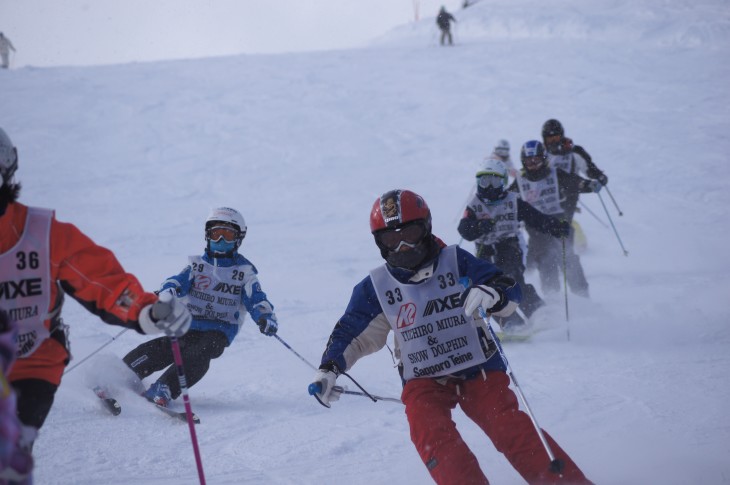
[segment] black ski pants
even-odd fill
[[[17,410],[18,418],[24,426],[30,426],[40,429],[51,409],[58,386],[44,380],[38,379],[22,379],[10,382],[17,396]]]
[[[570,235],[565,241],[565,249],[563,254],[563,241],[528,227],[529,241],[528,258],[533,258],[540,276],[542,291],[552,293],[559,292],[561,287],[559,278],[560,270],[565,266],[565,276],[570,290],[577,295],[588,297],[589,292],[588,285],[580,259],[576,253],[573,245],[574,231],[571,227]]]
[[[510,237],[499,241],[492,245],[483,245],[477,244],[477,257],[490,261],[494,264],[507,275],[512,277],[518,282],[522,289],[523,295],[523,299],[519,307],[528,318],[544,303],[536,291],[533,285],[526,283],[524,277],[525,267],[523,263],[523,252],[518,238],[514,237]]]
[[[170,337],[160,337],[139,345],[122,359],[125,363],[141,380],[155,372],[166,369],[158,381],[169,386],[172,398],[176,399],[181,393],[172,351]],[[224,333],[216,330],[204,331],[190,330],[182,337],[178,339],[180,346],[187,386],[191,387],[199,381],[208,372],[211,360],[220,357],[229,343]]]

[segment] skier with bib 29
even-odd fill
[[[261,288],[255,266],[237,251],[248,231],[243,217],[237,210],[226,207],[213,209],[205,224],[205,237],[207,244],[204,254],[191,256],[188,264],[181,273],[166,279],[160,290],[160,294],[169,293],[185,302],[193,317],[190,331],[179,340],[185,371],[187,386],[192,387],[207,373],[211,360],[220,357],[236,336],[243,320],[242,310],[247,311],[260,328],[260,332],[270,337],[276,333],[278,325],[272,306]],[[161,337],[142,344],[128,353],[123,359],[126,364],[140,380],[157,371],[168,369],[143,394],[148,400],[165,407],[181,393],[169,338]]]

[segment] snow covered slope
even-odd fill
[[[0,73],[0,123],[19,148],[24,203],[57,208],[58,219],[71,222],[114,251],[125,266],[151,290],[203,248],[203,220],[211,207],[224,203],[241,209],[250,228],[241,250],[258,266],[261,281],[280,318],[280,337],[316,366],[332,326],[345,308],[352,286],[382,261],[368,231],[369,210],[376,197],[393,187],[409,188],[424,196],[433,210],[434,232],[450,244],[460,241],[455,228],[477,164],[500,138],[508,138],[515,157],[522,142],[539,136],[542,122],[554,116],[609,176],[609,187],[625,216],[619,217],[606,193],[602,197],[630,256],[624,257],[613,231],[585,212],[577,216],[590,245],[582,260],[591,286],[591,300],[569,296],[571,341],[566,341],[563,294],[548,296],[549,306],[536,317],[541,325],[555,327],[526,343],[506,346],[508,357],[539,420],[597,484],[722,484],[730,480],[730,416],[730,351],[730,281],[728,169],[730,8],[722,1],[579,1],[493,0],[457,12],[456,47],[436,47],[433,19],[402,27],[367,49],[79,68],[25,69]],[[314,372],[276,340],[264,336],[248,321],[237,339],[190,394],[202,422],[197,431],[209,484],[429,483],[429,477],[410,442],[402,405],[346,396],[327,411],[305,393]],[[66,377],[35,449],[37,484],[196,483],[197,476],[187,428],[156,411],[121,385],[117,359],[145,338],[128,332]],[[64,312],[77,362],[118,333],[70,301]],[[493,484],[521,483],[521,479],[475,426],[456,410],[455,419]],[[358,363],[351,372],[371,393],[399,397],[400,382],[386,349]],[[117,389],[124,412],[109,417],[86,386],[103,375]],[[581,199],[605,224],[609,222],[597,195]]]

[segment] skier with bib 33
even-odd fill
[[[439,484],[484,484],[488,482],[475,457],[461,437],[451,416],[452,409],[459,405],[467,416],[482,429],[524,479],[531,483],[588,483],[584,475],[562,449],[545,433],[554,453],[565,465],[561,476],[549,472],[550,459],[528,415],[519,409],[516,395],[509,388],[510,379],[494,341],[479,314],[479,308],[493,315],[506,316],[514,311],[521,298],[520,286],[488,261],[477,258],[455,245],[447,246],[432,233],[431,213],[423,198],[408,190],[392,190],[375,200],[370,216],[370,228],[385,263],[375,269],[355,287],[346,310],[332,331],[310,391],[322,405],[329,407],[339,396],[333,389],[339,374],[348,370],[362,357],[375,352],[385,346],[389,332],[394,332],[396,344],[395,352],[404,386],[401,398],[410,428],[411,439],[434,481]]]
[[[235,209],[223,207],[212,210],[205,223],[205,237],[207,244],[204,254],[191,256],[188,264],[181,273],[166,279],[160,290],[160,294],[171,294],[185,303],[193,316],[190,331],[179,340],[188,389],[197,383],[208,371],[211,360],[219,357],[235,338],[245,315],[241,315],[242,310],[247,311],[260,328],[260,332],[270,337],[276,333],[278,325],[272,306],[261,288],[254,265],[237,251],[248,231],[243,216]],[[123,359],[126,364],[140,380],[160,370],[167,369],[143,394],[148,400],[164,407],[181,394],[170,339],[163,337],[146,342],[129,352]]]

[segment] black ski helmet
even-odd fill
[[[543,141],[549,136],[560,135],[562,138],[564,135],[564,131],[563,127],[560,122],[556,119],[549,119],[543,124],[542,129],[542,135]]]

